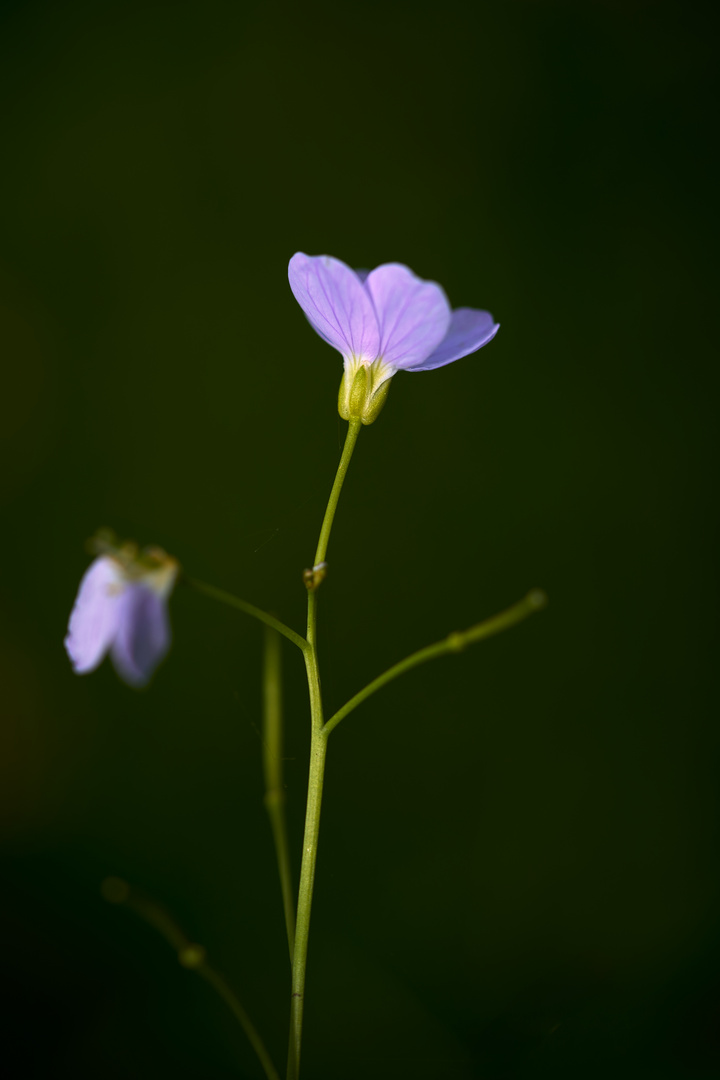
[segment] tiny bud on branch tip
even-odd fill
[[[306,587],[309,592],[315,591],[323,581],[327,573],[327,562],[322,562],[317,564],[311,569],[305,569],[303,572],[303,581]]]
[[[446,642],[447,646],[451,651],[458,652],[463,651],[466,647],[467,643],[464,635],[459,632],[454,632],[447,636]]]
[[[180,964],[187,969],[195,969],[201,966],[205,962],[206,956],[206,951],[203,946],[196,944],[190,944],[179,952],[178,957]]]

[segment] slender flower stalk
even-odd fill
[[[283,763],[283,718],[281,638],[273,628],[266,626],[264,640],[263,685],[263,760],[265,783],[265,793],[264,800],[270,821],[278,865],[290,959],[292,965],[295,933],[295,914],[285,808],[286,803]]]
[[[305,651],[307,644],[305,639],[275,617],[254,605],[216,587],[184,575],[181,578],[182,583],[207,596],[219,602],[235,608],[256,619],[275,630],[296,645],[301,651]]]
[[[310,587],[308,594],[307,647],[304,651],[309,690],[311,715],[311,740],[308,790],[300,881],[298,895],[295,945],[292,969],[292,988],[287,1080],[297,1080],[299,1072],[309,932],[318,844],[327,744],[327,735],[324,730],[324,721],[317,651],[317,590]],[[336,509],[361,426],[361,420],[355,420],[350,423],[337,472],[324,516],[315,556],[315,566],[324,563]]]
[[[547,605],[547,596],[540,590],[534,589],[521,600],[504,611],[464,631],[454,632],[443,639],[417,651],[396,664],[372,681],[354,696],[325,723],[323,732],[327,737],[342,720],[374,693],[402,674],[430,660],[446,655],[462,651],[469,646],[511,627]]]
[[[180,964],[187,969],[194,971],[210,985],[223,1000],[240,1024],[253,1048],[264,1070],[267,1080],[280,1080],[278,1072],[258,1032],[242,1004],[221,973],[208,963],[204,947],[190,941],[171,917],[161,906],[138,890],[132,888],[122,879],[112,877],[104,880],[101,887],[103,897],[110,903],[126,905],[147,923],[159,931],[176,953]]]
[[[360,421],[354,420],[349,423],[348,429],[340,461],[325,513],[315,555],[315,566],[325,562],[333,522],[339,499],[347,472],[362,425]]]

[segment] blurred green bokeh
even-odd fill
[[[308,327],[287,286],[286,263],[295,250],[333,254],[358,267],[396,260],[443,284],[454,306],[488,307],[503,325],[497,340],[475,356],[437,372],[397,376],[381,419],[362,433],[333,534],[320,618],[325,699],[331,709],[408,651],[503,608],[536,585],[550,593],[549,610],[508,634],[395,682],[333,734],[311,941],[304,1071],[307,1080],[718,1076],[720,965],[716,690],[713,459],[716,437],[716,254],[707,234],[715,200],[709,135],[715,59],[708,6],[676,2],[335,3],[318,4],[6,2],[0,16],[3,161],[0,177],[0,504],[2,508],[0,798],[4,1053],[12,1077],[257,1078],[261,1072],[229,1014],[149,929],[99,898],[101,878],[117,873],[159,898],[231,979],[281,1062],[286,1038],[288,963],[260,773],[260,627],[183,589],[173,597],[174,651],[146,693],[128,691],[107,665],[87,679],[73,676],[61,643],[91,533],[101,524],[174,553],[189,571],[303,626],[302,570],[310,561],[344,432],[335,407],[342,362]],[[306,691],[300,658],[287,646],[287,777],[292,849],[299,858],[308,740]]]

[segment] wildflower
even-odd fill
[[[144,685],[167,653],[172,640],[166,605],[179,569],[177,561],[158,548],[147,549],[140,554],[132,543],[118,547],[103,534],[94,543],[101,552],[83,576],[71,614],[64,645],[76,673],[82,674],[95,670],[109,651],[116,671],[122,680],[135,688]]]
[[[384,403],[392,377],[398,370],[423,371],[446,365],[478,350],[495,336],[499,328],[489,312],[467,308],[452,310],[442,288],[437,283],[420,280],[404,264],[384,264],[369,272],[355,271],[340,261],[328,256],[311,257],[299,252],[289,262],[289,282],[294,295],[316,332],[343,355],[344,373],[339,396],[339,412],[344,419],[361,419],[366,425],[374,421]]]

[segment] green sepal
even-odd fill
[[[349,418],[350,420],[362,418],[366,403],[368,387],[368,368],[364,365],[360,365],[355,374],[350,390],[348,404]]]
[[[387,378],[380,386],[377,391],[371,394],[364,407],[361,418],[364,425],[368,425],[374,422],[384,405],[388,395],[392,378]]]
[[[344,372],[341,382],[338,398],[338,410],[341,417],[348,421],[360,420],[364,425],[372,424],[379,414],[386,400],[391,379],[381,361],[376,361],[371,365],[357,364]],[[376,388],[376,382],[381,379],[380,384]]]

